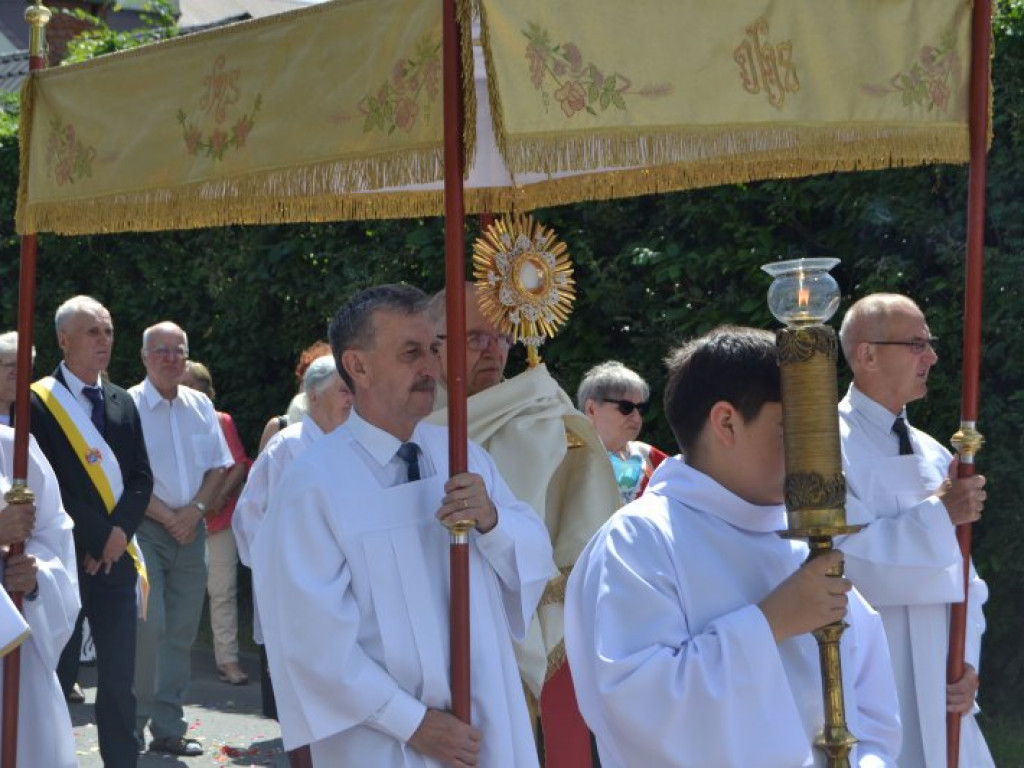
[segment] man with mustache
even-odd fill
[[[466,282],[466,343],[469,437],[489,452],[515,496],[528,504],[546,524],[560,573],[552,579],[532,620],[526,637],[515,645],[516,657],[532,711],[540,715],[546,768],[576,768],[592,764],[590,733],[578,710],[565,655],[563,636],[563,595],[568,574],[589,539],[620,505],[616,481],[600,437],[592,422],[579,411],[542,363],[506,380],[504,374],[511,342],[480,310],[477,288]],[[431,300],[431,312],[441,345],[441,383],[447,384],[445,290]],[[429,420],[436,424],[447,424],[447,410],[441,401]]]
[[[968,627],[964,677],[952,685],[945,685],[949,604],[963,600],[963,562],[955,534],[955,526],[979,520],[986,496],[984,476],[956,479],[955,463],[947,450],[930,436],[906,423],[906,405],[926,396],[928,373],[938,359],[924,314],[908,296],[875,293],[858,300],[846,313],[839,333],[843,351],[855,378],[839,407],[843,461],[848,487],[847,519],[867,527],[839,544],[846,554],[846,573],[883,618],[898,689],[904,741],[898,764],[915,768],[942,768],[947,765],[945,733],[946,711],[962,713],[960,768],[988,768],[995,766],[975,719],[981,635],[986,625],[981,610],[989,591],[971,565],[968,589]]]
[[[448,429],[420,423],[432,411],[439,368],[438,345],[422,291],[408,286],[385,285],[358,292],[341,308],[329,326],[329,337],[338,369],[354,394],[354,406],[347,422],[316,442],[290,464],[273,494],[252,554],[255,586],[286,749],[309,743],[314,765],[461,766],[537,766],[538,761],[509,636],[522,637],[553,568],[547,532],[532,511],[512,495],[487,453],[470,443],[467,472],[448,478]],[[449,713],[448,524],[472,521],[470,536],[472,713],[470,725]]]

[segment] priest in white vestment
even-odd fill
[[[670,358],[664,410],[683,453],[665,460],[654,472],[646,493],[608,521],[585,549],[570,578],[566,598],[566,647],[582,713],[596,736],[603,768],[793,768],[825,765],[825,755],[812,745],[824,722],[818,648],[810,630],[843,618],[850,624],[840,640],[847,725],[858,741],[851,754],[851,765],[862,767],[895,766],[899,745],[898,706],[881,621],[845,579],[827,576],[827,569],[842,558],[834,551],[805,564],[807,545],[778,536],[786,527],[783,493],[784,466],[780,383],[773,334],[751,329],[721,328],[682,347]]]
[[[938,360],[924,315],[912,300],[895,294],[875,294],[859,300],[845,315],[840,334],[845,355],[855,379],[840,405],[841,442],[848,489],[847,519],[854,524],[866,524],[866,528],[839,543],[846,555],[848,575],[880,614],[885,626],[899,692],[904,735],[900,764],[904,768],[944,768],[947,764],[945,729],[947,705],[962,713],[959,768],[991,768],[994,764],[975,718],[981,638],[985,625],[982,609],[989,591],[970,566],[964,679],[946,690],[949,604],[963,600],[963,561],[956,538],[955,525],[978,519],[984,502],[984,478],[948,479],[952,457],[942,445],[907,422],[905,405],[926,395],[928,371]]]
[[[432,409],[438,371],[437,342],[422,292],[407,286],[381,286],[356,293],[331,322],[330,339],[339,370],[354,392],[355,406],[346,424],[316,442],[290,464],[275,491],[252,554],[257,594],[286,747],[310,742],[315,766],[353,765],[435,767],[466,763],[495,768],[536,767],[538,761],[510,638],[522,638],[554,567],[547,532],[532,510],[514,498],[486,452],[470,443],[467,472],[448,479],[448,429],[420,423]],[[471,724],[452,716],[449,677],[448,523],[472,521],[470,536]]]
[[[569,572],[592,535],[621,505],[614,475],[599,434],[589,419],[577,410],[543,363],[509,379],[503,378],[512,337],[500,333],[480,309],[477,289],[471,282],[466,284],[466,355],[468,402],[467,407],[468,436],[490,454],[515,496],[533,509],[546,524],[559,574],[550,581],[525,637],[514,645],[517,661],[532,706],[539,706],[544,735],[545,763],[548,768],[572,768],[590,764],[591,738],[579,714],[565,660],[563,618],[565,585]],[[448,420],[446,390],[447,374],[442,344],[441,379],[430,423],[446,425]],[[446,342],[445,290],[431,300],[431,312],[439,338]]]
[[[25,553],[16,561],[11,557],[2,576],[6,588],[17,588],[23,578],[35,584],[26,588],[22,608],[31,633],[21,647],[17,768],[75,768],[78,764],[70,716],[55,670],[61,653],[72,633],[80,607],[71,518],[64,512],[56,477],[34,439],[30,437],[29,452],[28,488],[35,494],[34,524],[25,543]],[[1,498],[10,490],[13,475],[14,431],[8,427],[0,425],[0,505],[5,505]],[[25,505],[0,506],[0,531],[8,531],[12,517],[23,515]],[[0,543],[7,545],[20,538],[9,541],[0,532]]]

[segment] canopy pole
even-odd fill
[[[4,497],[7,504],[34,503],[34,496],[27,484],[30,425],[29,390],[32,369],[33,323],[35,303],[37,234],[26,234],[21,237],[18,318],[17,324],[18,342],[16,358],[15,431],[12,488]],[[0,768],[15,768],[17,761],[17,747],[20,691],[20,648],[16,648],[4,658],[3,667],[2,713],[3,736],[0,742]],[[35,4],[26,9],[24,17],[30,27],[29,74],[46,68],[46,48],[45,29],[52,12],[41,4],[41,0],[35,0]],[[10,591],[11,600],[18,610],[22,611],[23,593]],[[24,551],[24,542],[11,544],[9,555],[20,554]]]
[[[972,22],[971,78],[969,112],[970,138],[970,161],[967,214],[967,253],[966,257],[961,413],[960,429],[952,438],[960,458],[958,476],[964,478],[975,474],[974,456],[981,448],[983,438],[976,428],[978,414],[982,308],[987,148],[990,125],[990,63],[992,24],[991,0],[974,0]],[[947,683],[960,681],[965,671],[964,659],[966,640],[968,586],[972,543],[972,525],[968,523],[957,527],[957,538],[963,561],[962,582],[965,600],[952,605],[947,663]],[[947,712],[947,766],[959,768],[961,714]]]
[[[443,38],[444,175],[447,351],[449,432],[449,476],[467,471],[467,403],[465,315],[464,152],[463,128],[464,124],[461,52],[461,33],[457,18],[456,0],[443,0],[442,34]],[[471,527],[464,524],[451,527],[450,535],[450,671],[453,714],[467,724],[471,721],[469,579],[469,555],[468,538]]]

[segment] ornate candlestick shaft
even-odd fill
[[[834,313],[839,301],[838,287],[827,271],[839,261],[832,259],[804,259],[767,265],[763,268],[776,278],[769,292],[769,304],[774,315],[788,326],[776,332],[782,387],[784,437],[786,467],[785,496],[789,527],[783,536],[808,539],[811,559],[833,550],[833,537],[858,531],[859,527],[846,526],[845,511],[846,484],[842,471],[839,431],[836,366],[839,348],[834,331],[822,323]],[[843,692],[840,641],[847,624],[841,620],[820,628],[813,633],[818,643],[822,682],[824,726],[814,744],[825,753],[830,768],[850,768],[849,754],[857,740],[847,728]],[[831,577],[842,577],[841,565],[828,573]]]

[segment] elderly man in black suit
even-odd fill
[[[128,392],[102,379],[101,374],[109,364],[113,342],[113,326],[109,312],[93,297],[74,296],[59,307],[55,317],[56,333],[64,358],[52,375],[32,384],[31,431],[56,472],[65,508],[73,520],[82,608],[78,626],[80,631],[82,617],[88,618],[97,653],[96,717],[101,757],[108,768],[132,768],[137,765],[139,746],[135,736],[136,701],[133,688],[139,574],[143,569],[132,539],[149,503],[153,482],[138,412]],[[62,657],[57,671],[66,692],[74,682],[80,641],[77,645],[73,637]]]

